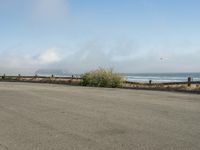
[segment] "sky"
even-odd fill
[[[200,72],[200,18],[199,0],[0,0],[0,73],[13,74],[34,74],[37,69],[61,69],[71,73],[81,73],[101,67],[106,68],[111,68],[120,73],[147,73],[178,72]]]

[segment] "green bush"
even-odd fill
[[[122,85],[123,78],[118,74],[116,73],[112,73],[114,72],[110,69],[108,70],[106,69],[101,68],[97,69],[98,70],[88,72],[81,75],[82,80],[81,84],[84,86],[88,86],[103,87],[113,87],[111,88],[121,87]]]

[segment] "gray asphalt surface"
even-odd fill
[[[164,92],[146,91],[141,91],[118,89],[92,88],[42,84],[18,83],[0,83],[0,150],[200,150],[200,96],[189,94]]]

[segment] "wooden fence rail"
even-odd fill
[[[34,78],[46,79],[50,78],[59,79],[82,79],[79,77],[72,76],[74,77],[70,76],[63,77],[55,76],[20,76],[22,75],[18,76],[10,76],[4,75],[6,76],[0,76],[0,79],[12,79],[21,78],[25,79]]]
[[[49,80],[47,79],[62,80],[68,80],[75,79],[80,80],[83,78],[78,77],[71,75],[73,76],[69,76],[61,77],[53,75],[49,76],[37,76],[39,75],[31,76],[23,76],[19,74],[18,76],[13,76],[5,75],[5,74],[1,76],[0,77],[1,82],[3,80],[9,81],[10,80],[28,79],[45,79]],[[188,84],[189,87],[192,84],[200,84],[200,81],[191,81],[191,80],[190,76],[187,81],[183,82],[154,82],[151,80],[150,79],[149,83],[134,82],[128,81],[124,81],[125,84],[133,84],[138,85],[136,84],[141,85],[139,84],[148,85],[175,85],[184,84]]]

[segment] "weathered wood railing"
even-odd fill
[[[168,91],[172,91],[187,92],[200,94],[200,81],[191,81],[188,77],[188,82],[187,80],[184,82],[162,82],[164,83],[157,82],[153,82],[151,79],[149,82],[145,83],[138,82],[124,81],[122,87],[122,88],[133,89],[155,90]],[[24,76],[20,75],[16,76],[8,76],[4,74],[3,76],[0,76],[0,82],[20,82],[39,83],[49,83],[54,84],[73,85],[81,85],[81,81],[83,79],[77,76],[69,76],[63,77],[51,75],[52,76],[37,76],[39,75],[31,76]],[[185,87],[191,88],[195,87],[197,87],[191,90],[185,89]],[[179,88],[183,86],[185,86],[183,88]],[[195,86],[191,87],[193,86],[190,85],[194,85]]]
[[[48,79],[55,80],[69,80],[74,79],[81,80],[81,78],[73,75],[71,76],[57,76],[53,75],[49,76],[41,76],[37,75],[33,76],[23,76],[19,74],[18,76],[11,76],[7,75],[3,74],[5,75],[0,76],[0,80],[3,81],[19,81],[21,79],[27,80],[30,79],[30,80],[37,79],[43,79],[50,80]],[[189,78],[188,76],[188,80],[187,80],[183,82],[154,82],[151,80],[150,79],[148,83],[134,82],[128,81],[124,81],[125,84],[129,84],[142,85],[140,84],[145,85],[175,85],[184,84],[188,84],[188,86],[191,86],[191,84],[200,84],[200,81],[192,81],[190,76]]]

